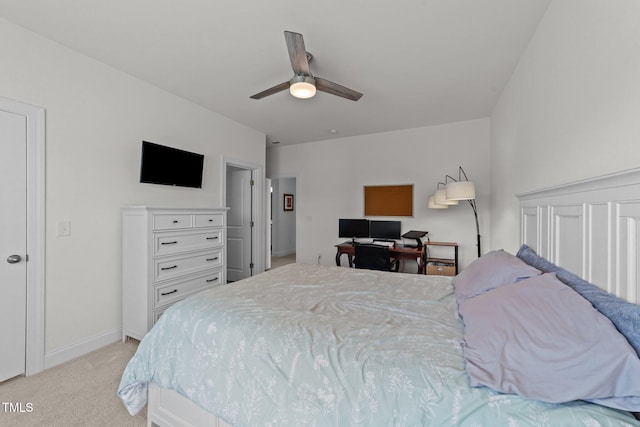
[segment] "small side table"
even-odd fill
[[[454,242],[438,242],[428,241],[423,243],[423,255],[425,268],[424,269],[424,273],[430,275],[435,275],[454,276],[458,274],[458,244]],[[429,246],[449,247],[454,249],[454,258],[438,258],[429,256]]]

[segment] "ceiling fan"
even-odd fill
[[[302,98],[310,98],[314,96],[317,90],[345,98],[356,102],[363,94],[348,88],[319,77],[315,77],[311,74],[309,65],[312,61],[313,57],[310,53],[306,52],[302,34],[288,31],[284,31],[287,46],[294,75],[292,79],[256,94],[249,98],[257,100],[284,90],[289,89],[291,94],[295,97]]]

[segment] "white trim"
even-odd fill
[[[122,329],[120,328],[103,334],[74,344],[50,353],[45,356],[44,367],[48,369],[79,357],[96,350],[118,341],[122,340]]]
[[[265,204],[264,208],[265,234],[265,243],[264,247],[265,255],[265,270],[271,269],[271,259],[272,253],[271,249],[272,243],[272,219],[271,215],[272,207],[272,183],[270,178],[265,178],[264,199]]]
[[[23,103],[5,98],[0,98],[0,108],[15,113],[24,115],[27,119],[27,248],[28,260],[27,265],[26,348],[25,375],[32,375],[41,372],[44,368],[45,334],[45,224],[45,126],[45,112],[44,108]]]
[[[274,257],[281,257],[291,255],[296,253],[295,250],[284,250],[286,251],[273,252],[272,255]]]
[[[271,180],[288,179],[296,179],[296,200],[295,217],[296,241],[295,245],[296,261],[298,260],[298,257],[301,252],[300,232],[301,222],[301,207],[304,208],[304,199],[303,194],[301,190],[301,184],[302,178],[298,175],[282,174],[275,174],[270,177]],[[283,256],[281,255],[277,255],[273,254],[276,256]]]
[[[519,193],[515,196],[521,200],[526,200],[534,198],[557,196],[587,192],[611,188],[623,187],[636,184],[640,182],[640,168],[636,168],[603,175],[596,177],[580,180],[545,188]]]

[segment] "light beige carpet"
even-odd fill
[[[126,343],[118,342],[66,363],[29,377],[19,377],[0,383],[0,426],[15,426],[20,427],[45,426],[146,426],[146,407],[134,417],[130,416],[116,394],[123,370],[139,344],[134,340],[130,340]]]
[[[295,253],[284,256],[278,257],[271,257],[271,269],[279,267],[296,262],[296,255]]]

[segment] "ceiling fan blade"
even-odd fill
[[[342,97],[350,100],[355,101],[359,100],[363,95],[363,94],[356,91],[343,86],[321,78],[315,77],[316,85],[317,90],[321,91]]]
[[[287,81],[282,83],[263,91],[249,97],[252,99],[256,99],[257,100],[284,90],[288,89],[290,85],[289,81]]]
[[[304,43],[303,36],[298,33],[288,31],[284,31],[287,46],[293,71],[295,75],[304,75],[311,76],[310,72],[308,60]]]

